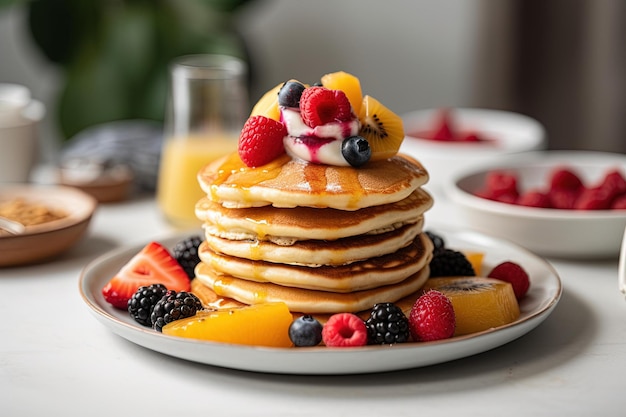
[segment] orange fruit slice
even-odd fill
[[[289,337],[288,330],[293,318],[285,303],[277,302],[275,303],[266,303],[238,308],[210,311],[201,311],[192,317],[172,322],[163,327],[163,334],[196,339],[226,343],[273,347],[292,347]]]
[[[266,92],[259,100],[254,106],[251,112],[249,117],[260,115],[264,116],[277,121],[280,121],[280,111],[278,103],[278,93],[280,89],[284,83],[280,83],[272,89]]]
[[[456,320],[455,336],[474,333],[505,325],[514,321],[519,317],[520,312],[518,303],[510,283],[495,279],[482,277],[443,277],[439,278],[429,278],[422,290],[436,289],[445,294],[451,301],[455,312]]]
[[[362,96],[362,91],[359,79],[354,75],[341,71],[327,74],[321,77],[321,82],[324,87],[333,90],[340,90],[345,93],[350,103],[355,114],[358,115],[361,109],[363,97]]]
[[[484,253],[480,252],[471,252],[467,251],[469,252],[464,252],[464,254],[472,266],[475,272],[476,277],[477,276],[481,276],[482,272],[482,262],[484,258]]]

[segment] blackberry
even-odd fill
[[[178,293],[170,289],[156,304],[153,309],[151,316],[152,327],[161,333],[163,326],[173,321],[194,316],[198,311],[202,309],[202,305],[199,299],[193,293],[182,291]]]
[[[167,293],[167,288],[161,284],[154,284],[147,286],[143,286],[138,289],[128,301],[127,307],[131,317],[141,325],[149,327],[151,326],[151,314],[155,304]]]
[[[396,305],[392,303],[378,303],[373,308],[368,319],[365,321],[368,332],[368,344],[387,344],[408,342],[410,333],[408,319],[400,308]]]
[[[200,261],[198,250],[199,245],[202,243],[202,237],[195,235],[181,241],[177,242],[173,249],[173,256],[185,271],[190,279],[194,279],[195,275],[194,269]]]
[[[445,240],[439,235],[430,231],[425,231],[426,235],[430,238],[434,246],[434,252],[439,251],[445,249]]]
[[[475,276],[475,272],[473,267],[463,253],[450,249],[443,249],[438,251],[434,252],[433,257],[430,263],[430,277],[461,276]]]

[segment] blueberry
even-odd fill
[[[289,338],[296,347],[315,346],[319,344],[322,340],[322,331],[323,327],[320,322],[310,315],[303,315],[292,322],[289,328]]]
[[[295,81],[289,81],[284,83],[278,93],[278,102],[279,106],[288,107],[299,107],[299,104],[302,93],[306,87],[302,83]]]
[[[341,150],[344,158],[351,166],[356,167],[363,165],[369,161],[371,157],[371,148],[368,141],[363,136],[353,136],[346,138],[342,143]]]

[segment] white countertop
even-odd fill
[[[80,296],[78,282],[80,272],[90,260],[114,248],[160,238],[174,231],[162,220],[152,198],[141,198],[119,204],[101,205],[96,212],[88,234],[79,245],[55,261],[39,265],[0,270],[0,408],[3,416],[63,415],[68,416],[162,416],[185,415],[220,416],[232,415],[311,416],[437,416],[441,415],[484,416],[496,415],[517,416],[623,416],[626,412],[625,380],[626,368],[626,302],[617,285],[617,260],[590,262],[550,260],[562,279],[564,290],[560,303],[552,314],[534,330],[517,340],[488,352],[444,364],[390,373],[352,376],[285,376],[236,371],[188,362],[151,351],[119,337],[95,320]],[[455,223],[453,210],[437,198],[437,204],[427,215],[427,221]]]

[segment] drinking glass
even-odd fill
[[[195,205],[204,195],[197,180],[197,174],[202,167],[221,156],[236,150],[239,134],[247,116],[249,103],[245,81],[247,68],[243,61],[235,57],[220,55],[187,55],[179,58],[173,62],[170,68],[171,83],[165,123],[165,133],[160,163],[157,190],[157,202],[166,219],[175,226],[183,228],[196,227],[202,225],[195,215]]]

